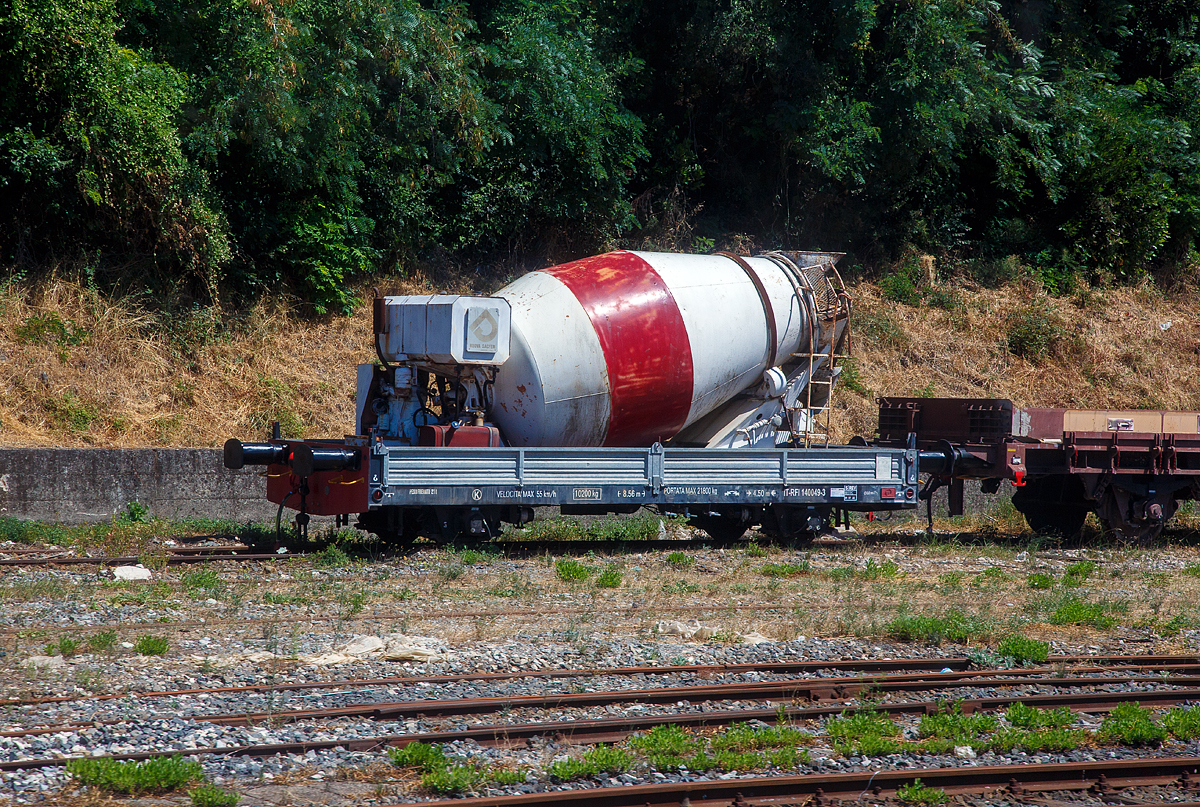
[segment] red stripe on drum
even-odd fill
[[[584,259],[543,270],[565,284],[583,306],[598,337],[605,358],[611,390],[611,417],[603,446],[641,446],[672,437],[684,426],[692,403],[693,369],[690,343],[679,307],[665,282],[647,262],[632,253],[620,251]]]

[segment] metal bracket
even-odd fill
[[[651,488],[653,494],[657,495],[661,492],[663,484],[664,454],[664,449],[661,443],[655,442],[650,448],[648,452],[647,470]]]

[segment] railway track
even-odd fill
[[[676,539],[583,540],[504,540],[471,543],[470,548],[510,559],[525,559],[548,554],[560,556],[580,556],[592,553],[615,555],[654,552],[690,551],[716,548],[745,547],[746,541],[719,541],[709,537]],[[302,557],[324,549],[320,544],[302,548],[268,549],[261,546],[232,545],[215,547],[189,546],[165,548],[165,561],[169,566],[209,562],[260,562]],[[61,550],[10,548],[0,552],[0,567],[80,566],[85,565],[111,566],[136,564],[142,559],[134,555],[102,556],[73,555]],[[843,547],[879,545],[914,545],[929,539],[925,533],[915,532],[910,535],[898,533],[856,535],[852,537],[821,537],[809,545],[814,549],[831,549]],[[350,554],[371,560],[386,559],[428,549],[457,549],[454,545],[431,542],[353,547]],[[969,544],[976,536],[956,533],[955,537]],[[979,536],[995,543],[995,535]],[[1055,555],[1043,553],[1043,557],[1053,559]]]
[[[836,660],[731,664],[672,665],[600,668],[523,670],[508,672],[488,672],[364,679],[341,679],[326,681],[138,692],[137,698],[168,698],[190,695],[294,691],[369,686],[498,681],[527,678],[550,679],[650,675],[693,674],[702,678],[751,672],[778,674],[812,674],[827,671],[855,672],[874,677],[854,679],[851,683],[876,684],[883,679],[874,676],[883,675],[895,680],[908,673],[937,674],[940,680],[994,675],[1015,678],[1053,674],[1061,680],[1064,673],[1147,672],[1182,674],[1193,672],[1200,676],[1200,656],[1185,655],[1101,656],[1064,656],[1050,657],[1042,667],[969,670],[973,663],[969,657],[900,659]],[[129,692],[34,698],[13,698],[0,701],[0,705],[19,706],[120,699],[131,696]],[[813,679],[829,687],[837,686],[836,679]],[[1163,680],[1156,676],[1146,680]]]
[[[941,694],[958,689],[1033,687],[1064,689],[1146,683],[1176,688],[1114,692],[1103,691],[1044,694],[1017,693],[990,697],[971,697],[955,700],[953,708],[964,714],[998,710],[1018,702],[1047,709],[1065,706],[1077,712],[1104,712],[1135,699],[1145,706],[1173,706],[1200,700],[1200,676],[1126,675],[1091,677],[1046,676],[1046,671],[987,670],[954,672],[881,674],[870,677],[800,679],[780,681],[703,685],[510,697],[365,703],[340,707],[251,713],[192,715],[194,721],[229,726],[281,725],[300,721],[352,718],[386,721],[500,713],[521,710],[606,707],[624,704],[691,704],[727,701],[758,701],[770,704],[764,708],[740,708],[642,717],[525,724],[481,725],[468,730],[444,732],[423,741],[471,740],[483,745],[500,745],[546,734],[571,737],[576,741],[611,742],[660,724],[695,727],[725,725],[753,720],[768,722],[784,715],[793,720],[812,720],[861,710],[908,715],[932,714],[943,709],[945,701],[925,700],[852,704],[847,701],[867,692],[876,695],[919,692]],[[0,737],[15,738],[52,734],[123,722],[121,720],[91,721],[0,732]],[[139,694],[139,700],[197,694],[317,688],[319,683],[290,686],[225,688]],[[431,683],[439,678],[332,682],[327,687],[351,684],[362,686],[390,683]],[[1127,667],[1094,668],[1097,673],[1127,672]],[[467,676],[443,676],[442,681],[481,680]],[[396,738],[380,738],[381,744],[397,744]],[[572,671],[582,678],[595,671]],[[761,670],[764,665],[744,665]],[[796,706],[801,700],[813,705]]]
[[[1102,713],[1116,705],[1136,700],[1144,706],[1171,706],[1200,700],[1200,658],[1189,656],[1123,656],[1104,658],[1066,656],[1053,659],[1053,668],[969,670],[966,658],[648,667],[542,671],[539,676],[550,679],[685,672],[698,676],[774,671],[800,674],[828,670],[853,671],[856,675],[727,684],[694,684],[650,689],[560,693],[533,696],[391,702],[285,712],[211,715],[192,719],[225,727],[277,725],[317,720],[362,719],[392,722],[506,713],[535,716],[527,722],[481,723],[442,730],[429,730],[254,744],[229,744],[192,748],[183,752],[203,759],[268,758],[337,751],[370,754],[416,742],[514,749],[546,737],[560,746],[616,742],[665,724],[705,732],[737,724],[817,721],[861,709],[895,715],[923,716],[946,709],[945,695],[959,688],[1047,688],[1075,690],[1104,685],[1153,684],[1171,689],[1004,694],[958,700],[953,708],[964,714],[998,710],[1017,702],[1044,708],[1066,706],[1077,712]],[[823,805],[838,799],[887,800],[915,779],[951,794],[976,794],[1028,801],[1043,792],[1090,789],[1099,796],[1123,787],[1167,786],[1187,795],[1200,786],[1200,756],[1177,756],[1078,763],[979,765],[888,770],[877,757],[868,771],[715,778],[617,787],[589,785],[546,792],[425,802],[434,805],[517,807],[552,804],[591,806],[711,804],[745,807],[759,803]],[[483,673],[137,693],[139,700],[196,694],[325,689],[352,686],[498,680],[526,677],[529,673]],[[569,719],[561,710],[635,703],[669,705],[711,703],[714,708],[592,719]],[[31,757],[0,761],[0,772],[10,773],[63,766],[63,757]],[[75,731],[118,723],[92,722],[2,733],[7,738]],[[109,755],[116,760],[141,760],[178,754],[179,750],[143,750]],[[845,702],[869,690],[874,695],[925,695],[914,699],[853,704]],[[38,699],[25,705],[83,699]],[[559,715],[537,717],[542,710],[555,710]],[[720,709],[729,700],[748,704]]]
[[[819,807],[841,801],[875,801],[896,796],[898,790],[919,778],[925,786],[943,790],[947,795],[970,794],[990,795],[1020,802],[1040,793],[1085,791],[1099,796],[1115,796],[1119,788],[1169,786],[1190,794],[1196,793],[1200,756],[1153,759],[913,769],[741,778],[725,781],[689,782],[557,791],[524,795],[444,800],[425,802],[426,807],[532,807],[557,803],[574,807],[675,807],[701,803],[709,807],[754,807],[759,804],[808,804]],[[1198,807],[1199,801],[1171,801],[1177,807]],[[1116,803],[1155,804],[1160,801],[1123,801],[1117,795]]]

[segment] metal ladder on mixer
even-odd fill
[[[852,302],[842,279],[831,261],[800,267],[786,252],[771,252],[762,256],[779,264],[793,281],[798,297],[807,308],[809,327],[808,351],[791,355],[807,364],[807,381],[804,393],[804,403],[808,416],[807,427],[803,431],[803,447],[827,447],[831,440],[832,391],[838,362],[850,357],[852,348],[851,319]],[[842,332],[838,333],[837,324],[842,321],[846,322]],[[821,340],[823,335],[829,336],[827,341]],[[819,321],[824,327],[816,327]]]

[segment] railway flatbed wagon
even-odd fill
[[[1128,538],[1148,540],[1158,535],[1183,501],[1200,498],[1200,412],[1181,411],[1020,408],[1007,399],[885,398],[880,400],[877,446],[910,446],[926,451],[954,445],[958,460],[943,473],[933,475],[923,495],[927,500],[937,486],[948,485],[950,515],[962,514],[964,479],[983,480],[983,492],[996,493],[1005,479],[1014,486],[1013,503],[1032,529],[1072,535],[1080,531],[1088,514],[1095,511],[1104,529]]]

